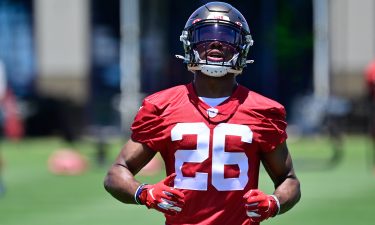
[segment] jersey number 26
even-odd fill
[[[216,189],[220,191],[243,190],[248,182],[248,178],[247,174],[248,170],[248,159],[245,153],[241,152],[225,152],[225,139],[226,135],[239,136],[242,142],[250,143],[252,142],[253,134],[248,126],[236,124],[220,123],[212,130],[212,163],[211,167],[212,174],[211,179],[211,183]],[[195,173],[195,177],[184,177],[181,170],[184,163],[200,163],[206,160],[209,156],[210,140],[211,136],[209,127],[204,123],[198,122],[200,123],[178,123],[171,131],[171,135],[172,141],[178,141],[183,139],[183,135],[197,135],[197,140],[196,149],[186,150],[177,150],[175,153],[175,169],[176,175],[174,184],[176,188],[195,190],[207,190],[208,184],[208,173],[198,172]],[[238,165],[240,173],[238,177],[234,178],[225,178],[224,173],[225,165]]]

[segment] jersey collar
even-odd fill
[[[238,108],[245,100],[248,94],[248,92],[246,88],[240,85],[238,85],[230,97],[216,107],[211,107],[201,100],[199,99],[192,83],[187,84],[188,95],[190,102],[194,105],[204,118],[211,123],[221,123],[229,120],[234,114]]]

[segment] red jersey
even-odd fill
[[[287,138],[284,107],[278,103],[249,90],[243,86],[239,85],[231,96],[217,107],[211,107],[199,99],[195,92],[193,85],[191,84],[178,86],[156,93],[145,98],[132,126],[132,140],[145,144],[152,149],[159,152],[164,160],[167,174],[176,173],[174,187],[182,191],[185,196],[185,205],[182,211],[175,216],[166,216],[166,225],[198,224],[203,225],[231,225],[258,224],[250,222],[245,210],[243,196],[248,190],[257,188],[260,163],[260,152],[267,152],[272,151]]]

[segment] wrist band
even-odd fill
[[[275,199],[278,209],[276,215],[278,215],[280,211],[280,203],[276,195],[269,195]]]
[[[140,195],[142,191],[144,186],[148,184],[142,183],[144,184],[139,185],[137,189],[136,190],[135,194],[134,195],[135,202],[139,205],[143,205],[139,200],[139,195]]]

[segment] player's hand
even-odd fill
[[[267,195],[265,194],[261,191],[257,189],[253,189],[249,191],[242,197],[245,199],[245,207],[247,215],[254,222],[260,222],[269,218],[269,217],[273,217],[278,213],[279,209],[279,205],[278,201],[275,196],[271,195]]]
[[[159,211],[169,215],[174,215],[180,212],[184,205],[184,194],[177,190],[172,187],[171,186],[176,175],[175,172],[158,183],[153,185],[146,185],[142,187],[142,190],[138,198],[139,198],[140,202],[145,205],[149,208],[153,208]]]

